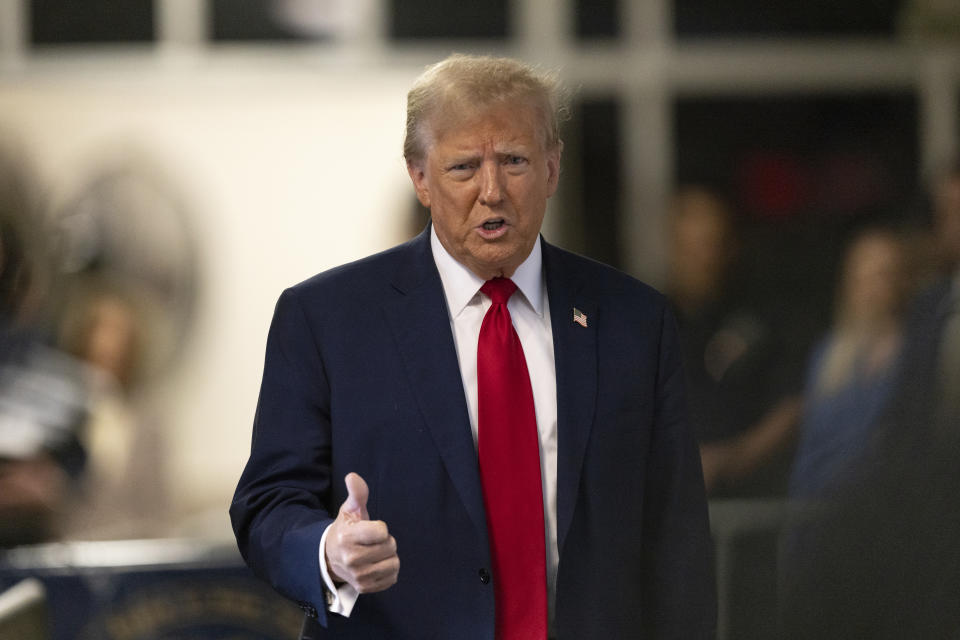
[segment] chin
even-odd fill
[[[510,263],[518,251],[513,247],[508,248],[504,247],[498,247],[493,250],[476,252],[475,258],[483,264],[501,266]]]

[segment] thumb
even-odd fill
[[[368,485],[359,474],[352,472],[346,475],[345,480],[348,496],[341,508],[341,512],[350,515],[353,520],[368,520],[369,516],[366,505],[369,493]]]

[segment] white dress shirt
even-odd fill
[[[557,541],[557,406],[554,352],[548,300],[542,265],[542,250],[539,239],[527,259],[519,266],[511,278],[519,289],[510,299],[507,306],[522,346],[531,380],[539,439],[544,512],[549,617],[552,625],[555,597],[555,583],[559,556]],[[444,248],[431,227],[431,245],[433,255],[442,283],[457,354],[473,437],[476,446],[478,434],[477,347],[482,321],[491,304],[490,299],[479,291],[484,281],[452,257]],[[357,599],[357,593],[348,583],[336,588],[327,571],[325,559],[326,531],[321,539],[319,554],[322,575],[329,593],[328,610],[348,617]]]

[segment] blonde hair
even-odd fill
[[[409,162],[422,160],[429,145],[427,126],[441,113],[451,114],[461,111],[469,114],[494,105],[528,101],[538,110],[542,124],[542,142],[545,149],[552,149],[561,144],[559,130],[560,124],[567,116],[566,96],[556,73],[541,71],[516,59],[454,54],[444,60],[429,66],[414,83],[407,96],[407,116],[404,146],[404,158]]]

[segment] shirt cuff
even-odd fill
[[[324,531],[319,544],[319,564],[326,591],[327,610],[332,613],[338,614],[344,617],[349,617],[353,609],[359,594],[351,584],[345,583],[338,587],[334,583],[328,571],[325,552],[327,535],[330,530],[330,525]]]

